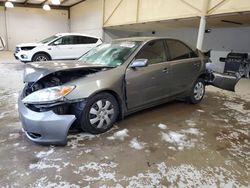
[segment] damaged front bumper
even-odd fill
[[[22,123],[23,128],[27,137],[32,141],[36,143],[47,145],[51,144],[54,145],[66,145],[67,141],[67,136],[69,129],[75,120],[76,119],[75,115],[59,115],[53,112],[52,110],[44,112],[36,112],[32,110],[31,110],[24,105],[21,99],[19,96],[18,105],[19,116]]]

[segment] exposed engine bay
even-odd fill
[[[47,88],[49,87],[58,86],[76,79],[93,74],[106,69],[108,68],[90,68],[92,69],[72,70],[58,71],[50,74],[40,79],[36,82],[32,82],[26,83],[25,93],[23,94],[23,98],[24,97],[32,93],[41,89]]]

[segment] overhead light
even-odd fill
[[[50,6],[48,4],[44,4],[43,7],[44,10],[49,11],[51,10]]]
[[[12,2],[7,1],[6,3],[5,1],[5,7],[8,8],[13,8],[14,6]]]
[[[55,5],[60,5],[60,0],[52,0],[52,4]]]

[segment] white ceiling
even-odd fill
[[[18,6],[22,6],[22,4],[25,8],[25,6],[29,7],[33,5],[41,5],[45,3],[46,2],[50,5],[52,5],[51,0],[10,0],[8,1],[12,1],[15,6],[15,3],[18,3]],[[58,6],[66,7],[70,7],[76,4],[85,1],[83,0],[60,0],[61,4]],[[0,0],[0,2],[6,2],[6,0]]]
[[[199,26],[200,18],[198,17],[192,17],[194,18],[182,19],[178,19],[162,21],[156,21],[152,22],[142,23],[123,25],[114,26],[110,27],[106,27],[106,28],[118,30],[129,31],[138,32],[142,32],[156,30],[164,30],[170,28],[198,28]],[[242,13],[236,13],[230,14],[218,15],[207,17],[207,28],[211,28],[230,27],[245,27],[250,26],[250,12],[244,12]]]

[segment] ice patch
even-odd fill
[[[47,156],[51,155],[54,151],[53,147],[52,149],[51,149],[48,151],[42,151],[36,154],[36,157],[41,158],[47,157]]]
[[[204,113],[205,111],[200,109],[196,110],[201,113]]]
[[[186,133],[187,134],[200,135],[201,134],[199,130],[200,129],[194,128],[188,128],[190,129],[182,130],[180,131],[185,134]]]
[[[98,137],[98,135],[94,135],[87,133],[82,133],[74,135],[69,135],[68,138],[69,142],[68,140],[67,146],[71,147],[73,149],[79,147],[85,146],[85,144],[80,142],[91,140],[96,137]]]
[[[61,181],[58,183],[54,183],[49,181],[47,177],[43,177],[39,179],[34,182],[32,187],[36,187],[40,188],[44,187],[49,188],[80,188],[80,186],[75,184],[71,184],[71,183],[65,181]],[[61,176],[56,175],[56,179],[61,178]]]
[[[77,171],[74,171],[75,174],[83,174],[82,179],[82,180],[87,181],[106,181],[111,180],[116,181],[115,174],[117,174],[113,171],[114,172],[110,172],[119,165],[113,162],[103,163],[90,162],[90,163],[80,166]],[[89,174],[94,174],[91,176],[89,176]]]
[[[138,138],[133,138],[130,142],[129,146],[132,148],[137,150],[141,150],[145,147],[146,143],[142,142],[140,142],[136,139]]]
[[[192,120],[186,120],[185,123],[186,121],[187,125],[193,127],[191,126],[196,126],[196,123]]]
[[[38,163],[32,164],[29,165],[29,169],[34,170],[34,169],[39,170],[47,169],[51,168],[55,168],[57,172],[61,171],[62,169],[60,166],[53,163],[51,164],[49,164],[44,161],[39,161]]]
[[[126,129],[122,129],[124,130],[117,131],[117,132],[112,135],[114,136],[107,137],[107,139],[112,140],[118,139],[119,140],[124,141],[125,137],[126,137],[130,136],[128,134],[128,130]]]
[[[169,186],[166,187],[199,187],[207,188],[220,187],[242,187],[240,183],[236,181],[235,177],[231,173],[231,172],[221,167],[215,167],[213,168],[209,167],[205,170],[199,169],[191,165],[185,164],[178,166],[172,166],[168,167],[163,161],[162,163],[156,164],[156,170],[153,172],[149,171],[145,173],[139,173],[135,176],[129,177],[124,177],[124,181],[129,181],[129,185],[125,187],[131,188],[138,187],[136,188],[153,187],[165,187],[161,184],[165,183]]]
[[[11,139],[17,139],[20,135],[17,133],[12,133],[10,134],[9,135],[9,139],[13,140]]]
[[[250,110],[245,110],[244,108],[244,104],[237,103],[233,102],[225,102],[224,105],[225,106],[231,110],[233,110],[227,112],[230,117],[235,117],[236,120],[240,123],[245,125],[249,125],[250,123]]]
[[[164,130],[167,129],[167,125],[163,124],[160,123],[158,126],[159,128]]]
[[[195,146],[195,144],[199,141],[197,140],[202,140],[202,138],[196,139],[198,138],[193,138],[195,135],[196,137],[204,134],[200,133],[198,129],[194,128],[188,128],[190,129],[185,129],[181,130],[178,132],[170,131],[166,133],[162,132],[161,133],[161,139],[166,142],[173,144],[176,147],[170,146],[169,149],[173,150],[180,149],[178,150],[182,150],[185,148],[189,149]]]

